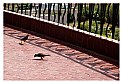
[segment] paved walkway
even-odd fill
[[[114,80],[119,79],[119,68],[116,66],[112,64],[100,59],[96,57],[94,57],[90,54],[82,51],[79,51],[63,45],[56,42],[50,41],[49,39],[43,38],[47,36],[42,36],[38,37],[30,34],[29,40],[23,45],[19,45],[20,40],[18,39],[22,36],[27,34],[24,32],[13,29],[12,28],[4,27],[4,80]],[[44,60],[38,60],[33,57],[35,53],[37,53],[40,52],[51,55],[52,56],[45,57]],[[89,52],[91,51],[86,51]]]

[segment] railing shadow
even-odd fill
[[[40,34],[38,34],[36,38],[36,36],[34,37],[31,36],[27,42],[31,44],[45,49],[55,53],[71,60],[75,62],[88,68],[98,72],[102,74],[107,76],[116,80],[119,80],[119,72],[112,72],[113,70],[116,71],[114,70],[119,69],[119,67],[114,65],[110,63],[106,63],[108,62],[104,60],[102,60],[102,57],[97,57],[99,56],[94,55],[94,53],[90,53],[90,51],[88,50],[86,50],[82,48],[78,50],[76,50],[77,48],[75,50],[74,44],[73,47],[62,45],[65,44],[64,42],[54,39],[51,38]],[[13,27],[13,25],[12,28],[16,28],[14,29],[18,31],[19,32],[15,32],[13,29],[9,28],[7,28],[12,26],[9,26],[8,27],[4,27],[4,34],[15,38],[17,39],[21,39],[19,38],[23,35],[21,34],[25,34],[25,32],[26,32],[32,35],[34,33],[23,29],[19,29],[18,27]],[[36,32],[35,35],[37,34]],[[108,67],[105,66],[107,65]]]

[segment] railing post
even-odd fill
[[[14,12],[14,3],[12,3],[12,12]]]
[[[83,5],[84,4],[80,3],[78,5],[78,16],[77,14],[78,19],[76,20],[78,20],[78,24],[77,29],[80,29],[81,17]]]
[[[91,32],[91,28],[93,15],[94,7],[95,4],[91,4],[93,3],[89,4],[89,32]]]
[[[69,11],[70,7],[70,3],[68,3],[68,8],[67,19],[67,26],[69,26],[70,20],[70,9]]]
[[[4,3],[4,10],[6,10],[6,3]]]
[[[37,8],[36,3],[34,3],[35,13],[35,18],[37,15]]]
[[[55,4],[54,2],[53,9],[54,17],[53,22],[55,22],[56,15],[55,14]]]
[[[9,10],[10,2],[9,4],[8,2],[8,12]]]
[[[75,14],[74,16],[76,5],[77,7],[77,3],[76,2],[74,7],[72,17],[73,15],[73,23],[74,21],[73,27],[75,27]]]
[[[113,10],[112,23],[112,39],[114,39],[115,29],[115,27],[117,23],[117,18],[119,20],[117,16],[118,16],[119,10],[119,3],[113,3]]]
[[[105,3],[101,4],[101,19],[100,32],[100,36],[102,36],[103,28],[103,26],[105,22],[105,17],[106,5],[108,4],[103,4]]]
[[[30,14],[29,14],[31,17],[32,7],[32,3],[30,3]]]
[[[26,12],[28,5],[28,4],[26,4],[25,10],[25,14],[26,16]]]
[[[52,3],[48,3],[48,21],[50,21],[51,9],[51,7]]]
[[[39,19],[41,16],[41,10],[42,4],[43,3],[39,4]]]
[[[83,23],[83,26],[82,30],[84,30],[84,26],[87,18],[87,13],[86,6],[87,4],[85,2],[84,7],[85,13],[84,17],[85,15],[85,19]]]
[[[108,28],[111,21],[110,17],[109,13],[110,15],[109,11],[111,3],[108,4],[107,13],[108,14],[107,21],[108,24],[106,28],[106,33],[105,34],[107,38],[108,36]]]
[[[64,24],[64,18],[66,11],[66,6],[64,2],[64,8],[65,10],[62,17],[62,24]]]
[[[98,25],[97,20],[99,16],[98,12],[99,14],[99,4],[97,4],[98,7],[95,17],[96,28],[95,33],[96,35],[98,30]]]
[[[62,4],[60,3],[58,3],[58,24],[60,22],[61,10],[61,8]]]
[[[18,3],[17,6],[17,11],[16,12],[18,13],[20,9],[20,7]]]
[[[47,7],[47,4],[45,2],[45,7],[43,11],[43,20],[45,18],[44,13],[45,15],[45,11]]]
[[[21,14],[23,14],[23,3],[21,3]]]

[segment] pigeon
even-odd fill
[[[19,39],[22,41],[18,44],[21,44],[22,45],[23,40],[24,42],[28,39],[29,35],[27,33],[27,35]]]
[[[36,54],[35,53],[34,57],[41,57],[41,59],[42,61],[45,56],[49,56],[51,55],[47,55],[40,53]]]

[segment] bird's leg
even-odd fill
[[[26,41],[23,41],[23,45],[25,42]]]
[[[22,40],[21,40],[19,44],[22,44]]]
[[[26,41],[27,40],[22,41],[25,43]]]
[[[23,44],[23,41],[21,41],[21,44]]]
[[[25,41],[21,41],[23,45],[25,42]]]
[[[23,45],[24,43],[24,41],[20,41],[22,42]]]
[[[41,57],[41,60],[43,60],[43,57]]]

